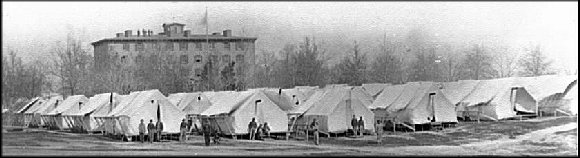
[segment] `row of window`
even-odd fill
[[[179,51],[186,51],[191,49],[194,50],[198,51],[202,51],[202,42],[194,42],[194,48],[189,48],[189,42],[165,42],[164,47],[161,47],[161,45],[157,43],[153,43],[151,47],[155,50],[162,51],[177,51],[174,48],[175,43],[178,43],[179,47],[178,48]],[[235,42],[235,50],[238,51],[243,51],[247,48],[246,47],[243,42]],[[144,51],[145,49],[144,43],[136,43],[135,46],[135,51]],[[129,43],[125,43],[124,45],[123,43],[123,50],[127,51],[131,51]],[[226,50],[231,50],[229,42],[223,42],[225,51]],[[216,47],[216,42],[210,42],[209,45],[210,49],[215,49]],[[109,45],[109,50],[113,52],[113,47]]]
[[[179,59],[180,63],[183,64],[188,64],[189,62],[189,56],[187,55],[181,55]],[[221,62],[226,63],[230,63],[230,55],[222,55],[221,58]],[[244,61],[244,55],[236,55],[236,63],[243,63]],[[194,58],[194,62],[197,63],[201,63],[203,59],[204,58],[200,55],[195,55]],[[218,56],[216,55],[211,55],[210,58],[211,61],[215,63],[219,62],[218,60]],[[144,62],[143,56],[142,55],[138,55],[136,58],[136,62],[139,63]],[[157,62],[158,56],[156,55],[151,55],[150,58],[151,62]],[[167,55],[167,58],[171,60],[173,59],[173,55]],[[124,60],[125,56],[123,56],[121,60]]]
[[[183,76],[188,76],[190,75],[190,71],[187,69],[180,69],[180,75]],[[196,68],[194,71],[194,72],[196,76],[197,77],[201,77],[201,75],[203,71],[203,69],[201,68]],[[243,73],[243,69],[238,69],[234,71],[238,71],[236,73],[244,74]],[[140,72],[143,73],[143,71]]]

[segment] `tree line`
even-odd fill
[[[337,62],[331,64],[331,57],[323,45],[313,37],[305,37],[297,43],[288,43],[280,51],[264,50],[257,51],[256,58],[252,73],[237,65],[244,64],[233,61],[228,63],[220,62],[212,56],[206,56],[202,71],[196,72],[190,68],[181,66],[180,60],[170,55],[164,55],[163,49],[146,49],[148,56],[138,56],[134,59],[129,59],[118,54],[103,54],[99,56],[102,62],[96,63],[93,51],[81,48],[82,41],[70,35],[67,39],[59,43],[50,51],[51,59],[37,59],[29,63],[23,63],[17,52],[13,50],[3,51],[2,58],[2,105],[9,105],[19,98],[32,98],[47,93],[58,93],[65,96],[76,95],[92,96],[96,94],[114,92],[121,94],[128,94],[133,91],[152,89],[158,89],[166,95],[173,93],[203,91],[242,90],[259,87],[291,88],[295,86],[323,86],[327,84],[345,84],[357,86],[366,83],[385,83],[398,84],[417,81],[430,81],[443,82],[472,79],[486,79],[516,76],[536,76],[555,73],[551,68],[551,61],[547,60],[540,45],[527,46],[522,55],[508,47],[489,46],[481,43],[467,46],[459,46],[435,40],[422,30],[412,30],[402,39],[389,39],[385,36],[376,46],[354,41],[351,49],[340,52],[346,54]]]

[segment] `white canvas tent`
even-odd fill
[[[481,111],[480,115],[480,119],[489,120],[496,120],[505,119],[517,116],[518,112],[523,113],[536,113],[537,109],[537,105],[536,101],[516,79],[517,78],[505,78],[489,80],[481,80],[472,93],[471,93],[462,100],[460,106],[456,108],[458,112],[466,111],[461,117],[469,116],[471,118],[477,117],[476,115],[477,111]]]
[[[375,122],[380,119],[382,123],[393,118],[389,117],[386,112],[386,108],[390,106],[393,102],[397,100],[400,95],[402,94],[405,89],[405,85],[401,84],[397,85],[388,86],[383,89],[383,93],[377,96],[375,100],[369,107],[370,110],[374,112]]]
[[[136,91],[126,95],[119,95],[118,97],[119,101],[111,105],[107,105],[101,106],[94,111],[91,115],[94,119],[96,124],[96,128],[92,131],[99,131],[105,134],[121,134],[122,130],[118,120],[112,114],[113,111],[118,111],[122,109],[128,105],[128,103],[135,99],[139,95],[140,91]]]
[[[562,105],[561,100],[566,90],[570,89],[573,85],[577,83],[577,76],[571,76],[549,75],[543,75],[545,76],[531,77],[525,77],[517,78],[517,80],[520,84],[526,88],[526,89],[534,99],[538,101],[538,107],[540,111],[547,113],[552,113],[556,111]]]
[[[30,117],[25,117],[25,112],[28,111],[32,110],[35,106],[40,105],[42,101],[40,100],[43,98],[39,97],[36,97],[32,99],[26,104],[21,108],[15,112],[16,119],[14,120],[13,125],[18,126],[29,126],[27,125],[31,122]]]
[[[299,124],[309,124],[315,117],[319,123],[319,130],[328,133],[337,133],[346,132],[350,127],[350,120],[354,114],[358,118],[362,116],[365,122],[364,126],[366,130],[374,131],[373,121],[374,115],[367,107],[362,99],[356,96],[353,92],[355,87],[345,86],[339,86],[331,88],[325,88],[323,93],[319,91],[314,94],[305,104],[305,107],[310,107],[298,119]],[[300,107],[299,110],[293,112],[299,112],[306,108]]]
[[[219,99],[209,108],[203,112],[201,114],[203,118],[207,118],[215,129],[219,130],[223,134],[231,135],[248,134],[248,125],[252,118],[255,118],[257,123],[260,124],[267,122],[270,127],[272,133],[286,132],[288,127],[288,119],[284,111],[264,94],[264,89],[256,89],[240,92],[232,92],[220,95],[228,99]]]
[[[90,98],[80,109],[76,108],[72,108],[62,113],[62,116],[73,125],[73,128],[82,132],[91,132],[96,130],[98,126],[93,114],[96,110],[104,106],[111,106],[111,102],[114,105],[120,103],[120,96],[116,93],[101,93],[103,94],[98,94]]]
[[[24,116],[26,120],[30,120],[29,124],[28,125],[32,127],[35,127],[44,126],[45,124],[41,117],[42,114],[46,114],[46,111],[49,110],[54,109],[55,106],[63,100],[62,96],[53,96],[48,99],[39,101],[38,103],[34,105],[25,112],[24,111]]]
[[[197,131],[200,130],[201,126],[201,122],[199,116],[202,112],[209,108],[212,104],[212,100],[211,99],[215,96],[222,92],[217,92],[209,91],[207,92],[185,93],[188,95],[182,95],[182,97],[186,97],[176,104],[181,104],[183,105],[178,105],[178,107],[182,107],[182,111],[186,114],[187,119],[191,124],[191,128]]]
[[[138,127],[142,118],[147,123],[152,119],[155,123],[160,119],[164,125],[163,133],[179,133],[180,128],[179,126],[182,119],[185,119],[185,114],[178,107],[174,105],[158,90],[154,89],[155,90],[141,91],[134,99],[123,99],[118,107],[117,107],[109,114],[112,118],[118,120],[113,122],[120,125],[122,135],[127,136],[135,136],[139,134]]]
[[[452,82],[448,82],[442,83],[444,88],[440,90],[452,104],[456,106],[456,111],[458,116],[462,116],[465,110],[464,105],[460,105],[462,100],[475,90],[476,86],[479,84],[479,80],[459,80],[461,81]]]
[[[561,109],[565,111],[570,112],[571,115],[577,115],[578,105],[578,86],[576,83],[565,95],[563,98],[564,103],[563,104],[563,105],[558,108]]]
[[[457,122],[455,107],[445,96],[440,90],[442,84],[430,82],[413,82],[402,85],[398,85],[386,87],[384,91],[377,99],[372,107],[375,114],[380,114],[385,118],[394,118],[395,122],[400,122],[413,125],[418,124],[425,124],[433,122],[448,123],[452,123]]]
[[[85,103],[89,100],[83,95],[73,95],[75,96],[70,96],[65,99],[61,104],[59,104],[53,109],[49,111],[45,114],[41,115],[41,117],[49,127],[49,128],[61,130],[68,129],[72,127],[72,126],[71,122],[67,122],[61,114],[66,111],[72,108],[79,109],[83,106],[81,105]]]

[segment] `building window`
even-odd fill
[[[181,54],[180,59],[181,64],[188,64],[188,56],[186,55],[182,55]]]
[[[158,43],[154,43],[152,44],[153,50],[161,51],[161,48],[159,44]]]
[[[125,64],[126,62],[127,64],[127,56],[122,56],[121,59],[121,63]]]
[[[244,55],[237,55],[236,58],[236,63],[239,64],[240,64],[244,62]]]
[[[175,27],[173,27],[173,33],[176,34],[177,32],[177,28]]]
[[[210,56],[211,60],[212,63],[216,63],[220,61],[218,61],[218,56],[216,55],[212,55]]]
[[[202,49],[202,43],[200,42],[196,42],[195,45],[195,47],[197,51],[201,51]]]
[[[123,45],[123,50],[128,51],[130,51],[130,44],[126,43],[124,44]]]
[[[179,43],[180,49],[180,51],[187,51],[188,47],[187,43],[185,42],[181,42]]]
[[[111,44],[109,47],[109,51],[113,51],[114,48]]]
[[[228,42],[224,42],[224,49],[226,50],[230,50],[230,43]]]
[[[201,63],[202,61],[202,56],[200,55],[196,55],[195,54],[194,59],[196,63]]]
[[[211,42],[210,44],[210,48],[213,49],[215,49],[215,42]]]
[[[136,46],[136,51],[143,51],[144,49],[144,44],[142,43],[137,43]]]
[[[244,43],[245,42],[236,42],[236,50],[241,50],[241,51],[245,50]]]
[[[196,77],[201,77],[202,71],[202,69],[198,68],[196,70],[195,68],[195,73]]]
[[[166,50],[169,51],[174,51],[174,43],[172,42],[167,42],[166,45]]]
[[[228,55],[223,55],[222,57],[222,61],[225,63],[229,63],[230,61],[230,56]]]

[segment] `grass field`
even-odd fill
[[[311,141],[307,142],[303,140],[275,140],[257,141],[225,139],[218,145],[204,146],[202,137],[198,136],[193,137],[185,143],[175,141],[148,143],[142,144],[138,142],[124,142],[99,135],[93,135],[51,131],[31,128],[3,127],[4,131],[2,138],[2,155],[234,155],[315,155],[319,156],[348,155],[380,155],[384,156],[393,155],[577,155],[577,117],[547,117],[543,118],[520,121],[485,122],[478,123],[472,122],[460,122],[457,127],[438,132],[427,131],[421,132],[401,132],[383,135],[382,144],[377,144],[375,135],[368,135],[362,138],[338,137],[321,137],[321,145],[317,146]]]

